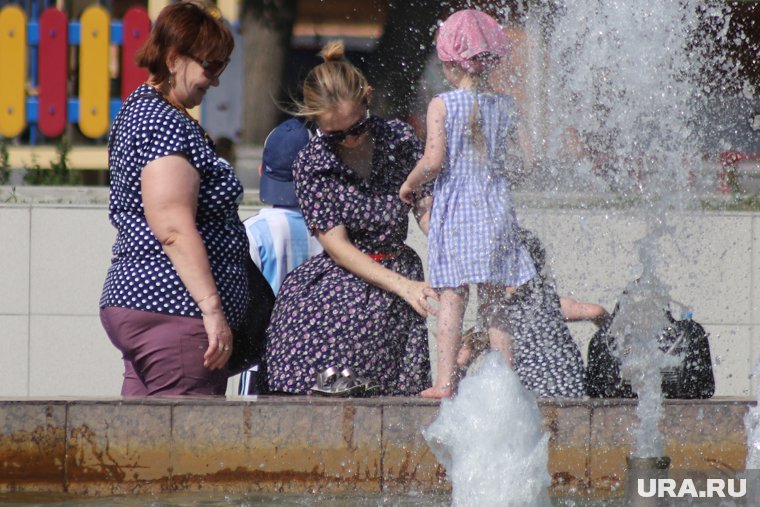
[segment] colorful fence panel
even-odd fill
[[[83,137],[98,141],[90,146],[75,145],[69,157],[76,167],[99,169],[105,168],[105,154],[98,152],[94,158],[90,150],[103,150],[106,136],[123,100],[149,76],[147,70],[136,65],[135,56],[149,35],[151,27],[149,12],[158,13],[170,0],[148,0],[148,8],[134,7],[127,10],[122,20],[112,20],[109,11],[95,3],[83,11],[79,20],[69,20],[64,12],[54,7],[45,8],[37,18],[36,11],[26,11],[18,4],[4,4],[0,9],[0,139],[16,139],[9,147],[13,167],[25,167],[38,162],[45,166],[52,140],[71,133],[70,125],[77,125]],[[223,136],[238,142],[242,125],[243,71],[242,38],[238,21],[239,0],[216,0],[224,19],[231,23],[236,47],[220,85],[209,90],[202,108],[195,108],[189,112],[202,121],[208,133],[217,139]],[[87,157],[79,157],[79,151],[86,152]]]
[[[109,12],[101,6],[93,5],[86,8],[78,22],[69,22],[64,12],[52,7],[44,10],[38,20],[29,20],[21,7],[11,4],[0,8],[0,67],[3,71],[0,81],[0,137],[12,138],[22,135],[29,126],[47,137],[57,137],[63,134],[67,123],[77,123],[83,135],[89,138],[98,139],[106,135],[123,99],[147,78],[147,71],[136,66],[134,54],[150,33],[150,21],[146,9],[134,6],[126,13],[124,23],[111,20]],[[113,46],[122,46],[122,56],[118,70],[121,81],[121,97],[110,97],[111,82],[111,54]],[[71,46],[78,46],[78,95],[73,97],[68,96],[69,61],[68,57]],[[35,140],[33,132],[29,137],[33,145]],[[32,62],[31,75],[27,62]]]

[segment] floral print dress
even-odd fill
[[[537,235],[525,229],[520,229],[518,234],[530,255],[539,274],[518,289],[508,302],[506,310],[514,339],[514,368],[524,386],[540,397],[580,397],[585,395],[584,379],[585,369],[581,352],[573,338],[563,316],[560,301],[553,278],[546,265],[546,252]]]
[[[556,291],[553,281],[542,276],[537,276],[518,290],[508,305],[509,321],[514,338],[514,368],[524,386],[540,397],[580,397],[585,395],[584,378],[585,370],[581,351],[572,337],[562,314],[559,296]]]
[[[318,374],[330,367],[351,368],[357,374],[379,384],[381,395],[416,395],[430,385],[428,337],[425,319],[401,298],[370,284],[335,263],[327,253],[323,252],[307,261],[288,274],[280,288],[267,335],[267,365],[269,386],[272,391],[299,394],[308,394],[316,382]],[[368,254],[386,254],[376,261],[410,279],[423,280],[423,270],[420,258],[405,242],[407,236],[410,207],[402,202],[398,196],[399,188],[422,154],[421,144],[410,126],[398,121],[386,121],[373,116],[370,121],[370,129],[375,141],[371,173],[365,181],[342,162],[332,146],[317,136],[299,153],[294,172],[296,191],[300,206],[310,230],[324,232],[340,225],[345,226],[350,239],[356,247]]]

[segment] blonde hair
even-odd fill
[[[335,40],[327,43],[319,53],[324,62],[313,68],[305,78],[303,86],[303,101],[292,100],[297,108],[292,114],[312,120],[327,112],[335,109],[340,102],[348,101],[367,106],[369,105],[370,89],[367,81],[363,73],[346,59],[343,40]]]
[[[486,139],[483,130],[482,122],[477,95],[480,91],[493,92],[493,87],[489,80],[490,74],[494,64],[484,66],[483,71],[477,72],[469,71],[459,66],[461,71],[466,73],[471,77],[473,84],[474,103],[469,118],[469,124],[472,140],[479,155],[484,155],[486,150]],[[483,60],[487,62],[490,60],[497,61],[491,54],[486,53],[477,55],[474,59]]]

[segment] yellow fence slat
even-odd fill
[[[12,138],[22,134],[26,124],[25,93],[25,81],[27,73],[26,16],[23,10],[17,5],[7,5],[0,10],[0,132],[3,137]]]
[[[159,13],[165,6],[169,4],[169,0],[148,0],[148,11],[149,17],[153,22],[157,18]]]
[[[109,78],[110,18],[108,11],[100,5],[91,5],[85,9],[80,19],[81,33],[80,41],[79,82],[79,123],[80,129],[84,135],[90,138],[99,138],[106,134],[110,125],[109,102],[110,83]]]
[[[240,4],[240,0],[217,0],[217,6],[221,12],[223,18],[231,24],[238,22],[239,18]]]

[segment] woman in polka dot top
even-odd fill
[[[138,64],[149,69],[149,79],[127,98],[114,122],[109,139],[110,196],[109,217],[118,232],[100,303],[101,321],[112,342],[123,354],[125,369],[122,396],[224,394],[228,375],[225,366],[231,355],[232,331],[242,320],[247,290],[243,261],[248,249],[246,234],[236,212],[244,191],[230,164],[216,154],[214,146],[200,125],[186,111],[200,104],[209,87],[217,85],[234,46],[232,35],[216,14],[197,3],[183,2],[166,6],[156,20],[149,39],[138,55]]]

